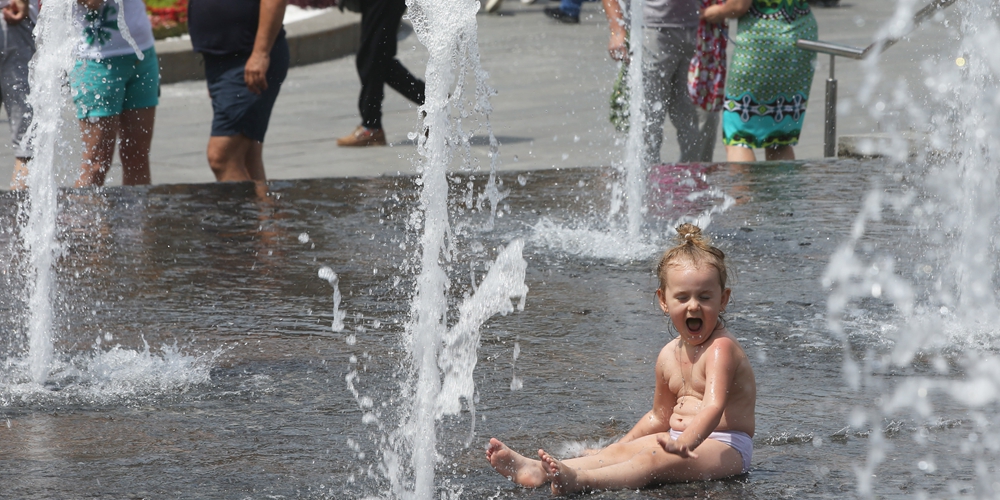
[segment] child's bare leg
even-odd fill
[[[495,470],[515,483],[521,486],[534,488],[545,484],[548,480],[541,461],[530,459],[513,451],[497,439],[491,437],[489,446],[486,451],[486,457]]]
[[[630,460],[634,456],[649,447],[654,447],[657,449],[661,449],[655,438],[656,434],[645,436],[624,444],[614,443],[600,450],[595,453],[562,461],[566,465],[578,470],[587,470],[605,467]]]
[[[710,439],[705,441],[697,448],[698,458],[684,458],[665,452],[654,440],[655,447],[645,446],[627,460],[596,468],[579,468],[578,458],[561,462],[550,458],[543,460],[554,494],[563,495],[589,490],[635,489],[663,483],[719,479],[738,474],[742,471],[742,458],[736,450],[718,441]],[[631,443],[642,441],[652,436],[646,436]]]
[[[562,496],[582,491],[586,488],[577,481],[578,471],[562,462],[558,461],[553,458],[543,450],[539,450],[539,456],[544,467],[551,486],[552,495]]]

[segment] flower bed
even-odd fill
[[[161,39],[174,36],[178,36],[187,33],[187,14],[188,0],[145,0],[146,8],[152,27],[155,39]]]
[[[155,40],[181,35],[187,33],[187,18],[188,0],[144,0],[146,5],[147,13],[151,22]],[[337,6],[336,0],[289,0],[289,4],[304,8],[324,8]]]

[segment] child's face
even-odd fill
[[[683,340],[692,345],[699,345],[708,339],[717,326],[719,314],[724,311],[730,295],[730,289],[722,289],[718,272],[714,267],[708,264],[697,264],[689,262],[680,262],[667,266],[664,288],[657,290],[657,296],[662,310],[668,315]]]

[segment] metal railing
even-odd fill
[[[900,41],[905,35],[897,37],[891,37],[879,40],[862,49],[856,47],[828,42],[799,39],[796,44],[801,49],[830,55],[830,64],[829,77],[826,82],[825,120],[824,139],[824,157],[835,157],[837,153],[836,118],[837,96],[837,81],[835,75],[835,58],[839,56],[856,60],[860,60],[880,53]],[[958,0],[936,0],[916,13],[913,18],[912,29],[916,27],[936,12],[953,4]]]

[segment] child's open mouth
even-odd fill
[[[701,318],[687,318],[686,321],[686,325],[688,330],[693,333],[697,333],[701,328],[703,323]]]

